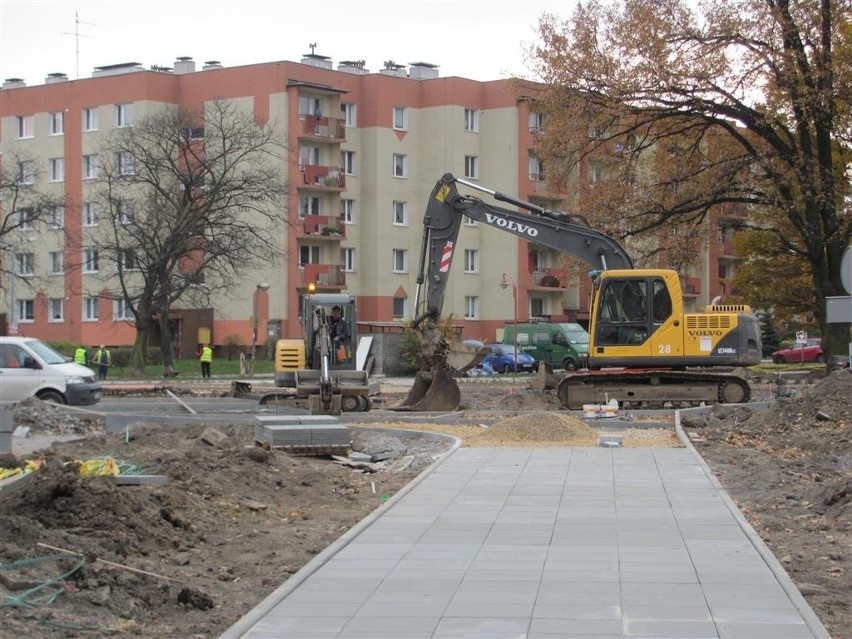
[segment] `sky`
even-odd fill
[[[438,65],[440,77],[459,76],[485,82],[515,76],[534,77],[524,50],[537,40],[536,28],[544,11],[567,18],[578,1],[492,0],[313,0],[169,0],[98,0],[0,0],[0,79],[21,78],[30,86],[42,84],[49,73],[64,73],[71,79],[90,77],[95,67],[128,62],[171,67],[177,57],[192,57],[199,70],[205,61],[215,60],[228,67],[275,61],[299,61],[315,43],[314,53],[329,57],[335,65],[343,60],[364,60],[370,72],[379,72],[387,61],[403,64],[426,62]]]

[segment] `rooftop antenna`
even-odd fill
[[[75,10],[75,30],[73,33],[69,32],[60,32],[64,35],[71,35],[75,36],[75,79],[79,79],[79,40],[81,37],[88,38],[93,38],[95,37],[79,33],[79,28],[81,24],[92,26],[97,26],[91,23],[81,22],[79,19],[78,12]]]
[[[315,51],[316,46],[317,48],[317,43],[309,43],[309,47],[311,50],[311,55],[314,55]]]

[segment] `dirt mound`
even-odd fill
[[[33,433],[46,433],[62,435],[83,435],[103,433],[104,428],[103,420],[95,415],[88,415],[84,412],[71,412],[65,408],[49,402],[44,402],[37,398],[30,398],[11,405],[13,421],[17,426],[28,429]]]
[[[522,446],[550,444],[555,445],[589,445],[597,442],[598,434],[584,422],[570,415],[553,412],[538,411],[507,418],[494,423],[481,435],[467,443],[473,446],[483,447],[496,446]]]

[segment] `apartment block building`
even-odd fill
[[[10,330],[47,339],[119,346],[132,344],[135,334],[127,307],[112,294],[107,257],[88,253],[84,237],[99,221],[89,194],[98,180],[96,150],[116,127],[127,127],[166,104],[198,109],[211,100],[233,100],[250,109],[259,123],[275,122],[291,156],[279,168],[289,187],[286,225],[279,236],[285,258],[262,269],[240,273],[241,287],[205,301],[204,308],[174,305],[171,320],[184,356],[208,335],[216,346],[236,337],[248,344],[257,318],[259,342],[301,335],[300,300],[312,285],[319,292],[343,292],[356,296],[360,322],[373,327],[392,326],[412,317],[424,210],[434,182],[447,172],[549,208],[583,207],[577,193],[551,193],[535,152],[535,132],[542,120],[506,81],[480,82],[458,77],[440,77],[437,67],[426,63],[390,64],[372,73],[360,61],[334,62],[311,52],[299,62],[276,62],[229,68],[211,60],[198,67],[191,58],[179,58],[170,69],[130,63],[97,68],[89,79],[70,80],[62,74],[50,74],[43,85],[29,86],[10,78],[0,88],[0,142],[5,162],[20,150],[37,161],[40,186],[67,202],[49,218],[5,236],[0,258],[19,275],[15,284],[5,277],[0,304]],[[584,278],[568,275],[557,254],[506,233],[467,221],[459,237],[444,307],[462,328],[465,337],[494,340],[497,330],[515,317],[586,322],[588,297]],[[720,291],[730,238],[721,234],[718,242],[708,239],[701,271],[685,279],[691,305],[703,304]],[[577,173],[579,181],[595,178],[586,167]],[[499,286],[505,275],[513,288]]]

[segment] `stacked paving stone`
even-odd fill
[[[336,417],[321,415],[274,415],[274,416],[256,416],[255,439],[258,444],[266,447],[283,449],[294,454],[313,455],[339,454],[348,452],[351,444],[350,428],[340,424]]]

